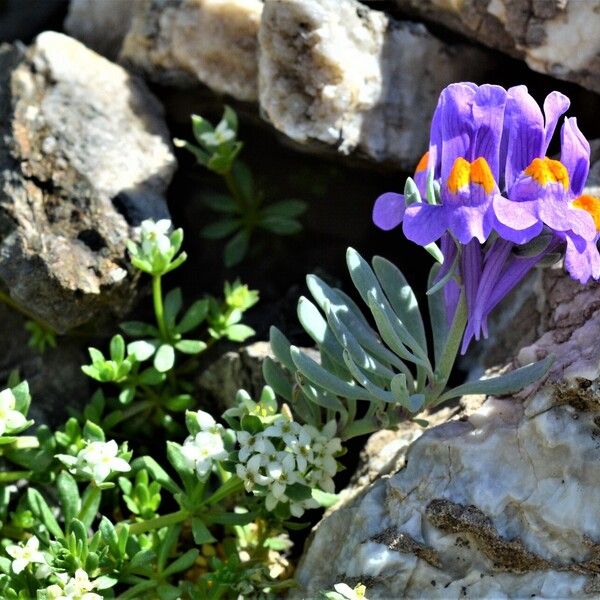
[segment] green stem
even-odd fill
[[[190,516],[190,512],[185,509],[181,509],[181,510],[144,521],[134,523],[129,526],[129,532],[134,535],[143,533],[152,530],[158,529],[179,523],[185,520]]]
[[[454,365],[457,356],[467,323],[467,308],[464,290],[460,296],[455,315],[450,329],[448,333],[442,353],[435,374],[435,383],[428,395],[427,404],[434,403],[438,396],[444,391]]]
[[[39,441],[37,437],[33,436],[20,436],[11,444],[8,446],[12,449],[30,449],[39,448]]]
[[[246,215],[246,205],[243,198],[240,193],[238,189],[234,178],[231,169],[223,174],[223,178],[226,185],[233,198],[238,206],[241,214]]]
[[[153,275],[152,280],[152,287],[153,299],[155,315],[161,338],[163,342],[168,342],[168,337],[164,314],[164,310],[162,294],[161,279],[161,275]]]
[[[4,484],[22,479],[28,479],[31,475],[33,471],[7,471],[3,472],[0,472],[0,483]]]

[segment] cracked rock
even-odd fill
[[[495,0],[484,2],[477,0],[396,0],[398,6],[419,16],[442,24],[493,48],[504,51],[513,56],[524,59],[531,69],[556,77],[575,82],[593,91],[600,92],[600,38],[597,33],[600,29],[600,0]]]
[[[513,367],[554,353],[556,359],[547,379],[510,398],[491,398],[467,416],[429,428],[407,448],[404,468],[376,480],[357,494],[341,496],[346,499],[323,519],[313,534],[296,574],[301,587],[292,597],[314,597],[318,589],[331,589],[336,582],[365,583],[370,599],[409,598],[598,598],[600,547],[600,383],[600,284],[594,283],[584,287],[568,278],[559,267],[547,270],[536,289],[538,304],[538,340],[518,351]]]
[[[372,10],[353,0],[266,0],[259,35],[260,50],[259,79],[260,107],[265,116],[278,129],[297,142],[318,142],[346,153],[353,151],[376,161],[389,161],[411,171],[427,146],[428,128],[423,126],[432,116],[440,90],[450,82],[464,80],[479,80],[490,66],[489,57],[478,49],[461,45],[450,46],[433,37],[422,25],[394,21],[381,12]]]
[[[257,36],[263,3],[259,0],[137,0],[132,7],[133,12],[130,28],[123,42],[120,57],[121,62],[140,71],[151,80],[163,84],[187,87],[201,82],[215,91],[228,94],[239,100],[251,101],[257,99]]]
[[[19,45],[0,48],[0,279],[14,300],[26,311],[61,332],[108,313],[123,314],[134,300],[136,278],[127,261],[125,242],[142,219],[168,217],[164,194],[176,165],[159,103],[149,92],[144,83],[67,36],[52,32],[41,33],[28,50]]]

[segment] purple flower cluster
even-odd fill
[[[387,231],[402,223],[405,236],[423,247],[438,240],[445,260],[437,278],[442,278],[455,263],[459,277],[451,280],[444,288],[447,313],[452,318],[462,289],[467,301],[468,322],[463,341],[463,353],[472,339],[487,335],[487,317],[504,296],[547,254],[565,250],[565,267],[572,277],[583,283],[600,277],[600,256],[597,246],[600,229],[600,199],[582,194],[589,170],[590,147],[573,118],[565,118],[560,133],[561,142],[560,161],[546,156],[559,119],[570,107],[568,97],[553,91],[544,101],[543,112],[523,85],[506,90],[499,86],[458,83],[443,89],[432,120],[429,150],[417,165],[414,180],[423,200],[408,204],[402,194],[386,193],[377,199],[373,212],[374,224]],[[439,193],[432,194],[432,180],[438,187]]]

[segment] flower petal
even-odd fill
[[[506,107],[506,116],[504,122],[504,135],[506,139],[506,151],[505,183],[506,189],[510,190],[515,180],[519,175],[530,163],[532,159],[541,155],[544,141],[544,123],[542,113],[537,103],[528,92],[526,86],[516,86],[508,90],[508,97]]]
[[[403,226],[404,235],[410,240],[420,245],[425,246],[440,238],[447,228],[447,215],[449,211],[446,206],[421,203],[409,206],[406,210]]]
[[[386,231],[390,230],[398,226],[403,221],[405,210],[405,200],[403,195],[391,192],[388,192],[378,197],[374,204],[372,217],[376,226]]]
[[[553,91],[545,98],[543,107],[545,120],[543,154],[546,154],[549,145],[555,131],[558,120],[568,109],[570,105],[570,101],[568,97],[557,91]]]
[[[590,161],[590,145],[577,126],[576,118],[566,118],[561,130],[561,161],[566,167],[569,174],[571,190],[576,197],[581,194],[585,185],[589,171]]]
[[[590,278],[600,279],[600,255],[595,242],[587,242],[582,252],[578,249],[573,238],[567,234],[566,242],[565,266],[571,277],[583,284],[587,283]]]
[[[493,220],[493,211],[491,210],[491,198],[486,201],[476,206],[453,206],[448,211],[449,228],[460,243],[467,244],[474,238],[478,240],[482,244],[486,241],[492,230]]]

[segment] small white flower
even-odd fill
[[[221,426],[217,424],[214,418],[208,413],[199,409],[195,414],[196,419],[201,431],[208,431],[212,432],[217,433]]]
[[[245,489],[249,492],[253,490],[256,485],[267,486],[271,481],[271,479],[260,472],[260,469],[262,465],[261,457],[256,453],[245,465],[239,464],[236,465],[236,475],[243,481]]]
[[[101,442],[97,441],[89,443],[85,448],[80,451],[77,458],[82,469],[90,473],[96,483],[101,483],[106,480],[112,472],[127,472],[131,470],[130,465],[123,459],[117,456],[119,449],[115,439],[108,442]]]
[[[228,457],[228,453],[225,449],[222,438],[220,434],[207,431],[202,431],[193,436],[189,436],[183,444],[182,451],[189,463],[196,471],[199,477],[203,478],[211,471],[214,461],[223,460]]]
[[[271,454],[275,452],[275,449],[272,443],[269,439],[265,438],[263,434],[251,434],[245,431],[236,432],[238,442],[240,446],[238,457],[241,462],[246,462],[251,455],[255,453],[264,454]]]
[[[91,591],[97,587],[97,582],[90,580],[87,572],[82,569],[77,569],[74,577],[70,578],[65,574],[58,575],[62,583],[62,587],[56,584],[49,586],[46,590],[48,597],[52,600],[102,600],[102,596]]]
[[[151,257],[156,249],[161,254],[168,252],[171,247],[171,242],[168,234],[172,225],[170,220],[166,219],[162,219],[156,222],[151,219],[146,219],[141,224],[141,245],[142,251],[146,256]]]
[[[52,567],[46,563],[42,563],[44,564],[39,564],[34,573],[35,578],[41,580],[48,578],[52,572]]]
[[[7,554],[13,559],[11,564],[13,572],[17,574],[21,573],[29,564],[40,563],[46,563],[46,560],[42,552],[39,551],[39,541],[37,537],[33,536],[28,539],[25,545],[10,545],[6,547]]]
[[[206,132],[200,135],[202,142],[208,146],[218,146],[235,138],[235,132],[229,128],[227,122],[221,121],[217,126],[213,132]]]
[[[16,401],[14,394],[10,389],[5,389],[0,392],[0,435],[3,435],[5,432],[15,430],[25,425],[27,420],[23,414],[15,409]]]

